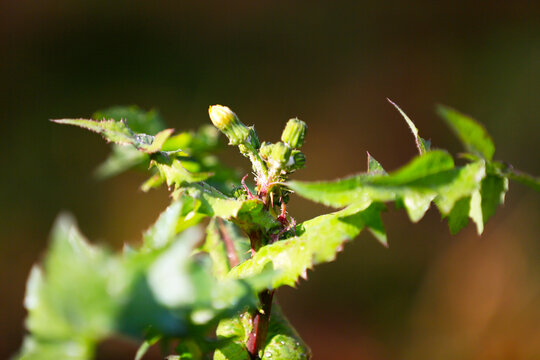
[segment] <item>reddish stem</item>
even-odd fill
[[[263,290],[259,295],[259,299],[262,307],[253,314],[252,323],[252,331],[249,335],[246,346],[252,360],[260,359],[259,352],[265,343],[271,314],[272,300],[273,300],[274,290]]]
[[[229,235],[222,219],[218,217],[218,220],[220,233],[225,245],[230,267],[232,268],[238,265],[240,262],[238,255],[234,246],[234,243],[232,239]]]

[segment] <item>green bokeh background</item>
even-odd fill
[[[16,351],[24,334],[22,298],[30,267],[44,252],[51,223],[61,210],[73,211],[83,232],[94,241],[120,248],[123,242],[135,243],[169,201],[165,190],[144,194],[137,189],[144,177],[131,173],[101,183],[89,176],[109,150],[99,137],[78,129],[50,124],[50,118],[88,117],[94,110],[118,104],[137,104],[145,108],[158,108],[171,127],[185,130],[208,122],[207,105],[219,103],[232,107],[246,124],[255,124],[260,138],[276,141],[287,119],[296,116],[308,122],[309,130],[305,148],[308,168],[294,176],[298,179],[330,179],[365,170],[366,150],[390,170],[414,157],[415,146],[405,123],[384,98],[395,100],[417,124],[423,137],[431,138],[433,146],[460,152],[460,145],[434,113],[435,103],[449,104],[482,120],[493,137],[497,148],[495,157],[531,173],[540,174],[540,4],[532,1],[203,1],[0,1],[0,124],[2,164],[0,183],[0,359]],[[384,216],[391,246],[386,250],[366,233],[344,249],[337,262],[321,266],[295,289],[280,290],[280,303],[319,359],[534,359],[540,355],[540,196],[517,184],[512,184],[505,205],[488,224],[483,238],[477,237],[472,226],[453,238],[434,209],[417,225],[410,224],[404,213],[391,210]],[[102,345],[100,359],[132,359],[134,346],[123,340]],[[302,221],[327,209],[301,200],[293,200],[289,211]],[[248,170],[248,164],[231,148],[222,155],[227,164]]]

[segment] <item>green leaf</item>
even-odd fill
[[[398,111],[406,121],[415,139],[416,145],[418,149],[420,156],[430,150],[430,140],[425,140],[419,136],[419,132],[418,130],[412,121],[405,113],[401,108],[389,99],[387,99]]]
[[[244,232],[248,233],[252,231],[262,229],[266,233],[280,226],[280,223],[266,210],[262,201],[258,199],[242,200],[237,200],[226,196],[208,184],[202,183],[192,183],[187,185],[182,190],[184,194],[190,196],[200,202],[199,212],[211,217],[220,217],[233,222],[241,228]]]
[[[456,134],[464,146],[466,150],[480,156],[489,161],[492,160],[495,149],[493,142],[490,136],[482,125],[472,118],[446,106],[438,105],[437,110],[438,114],[443,118]]]
[[[484,224],[494,215],[498,206],[504,203],[505,195],[508,190],[508,179],[494,174],[489,174],[481,181],[481,188],[480,192],[481,196],[481,206]]]
[[[143,237],[143,250],[149,251],[165,247],[173,241],[178,233],[177,227],[185,203],[181,200],[174,202],[160,215],[158,219],[152,227],[146,231]]]
[[[137,134],[130,129],[125,122],[119,122],[112,120],[106,120],[98,121],[83,119],[60,119],[58,120],[51,120],[57,123],[73,125],[77,126],[99,133],[108,141],[122,145],[132,145],[139,150],[151,154],[159,151],[167,139],[172,133],[174,129],[169,129],[163,130],[154,136],[141,133]]]
[[[44,262],[43,269],[35,266],[28,281],[25,303],[28,313],[26,324],[31,334],[21,352],[20,358],[48,359],[45,354],[58,354],[57,358],[76,359],[90,358],[99,340],[115,332],[136,338],[142,338],[150,325],[159,334],[165,336],[202,338],[222,318],[230,317],[241,309],[256,305],[256,293],[270,282],[272,274],[265,272],[244,280],[225,279],[218,282],[211,274],[206,262],[193,258],[194,245],[199,241],[201,234],[196,227],[178,234],[179,222],[185,209],[185,202],[175,202],[160,217],[156,223],[145,235],[145,241],[142,251],[128,250],[122,254],[115,255],[100,247],[90,245],[79,233],[72,219],[67,216],[60,217],[53,231],[51,248]],[[61,355],[68,346],[72,347],[73,357]],[[34,356],[37,352],[43,352],[43,357]]]
[[[194,173],[187,170],[178,159],[162,159],[159,161],[153,160],[150,162],[151,166],[155,166],[158,170],[162,178],[165,179],[166,184],[170,187],[174,185],[177,189],[189,183],[203,181],[209,178],[213,174],[206,172]]]
[[[393,201],[404,206],[412,222],[419,221],[429,208],[432,201],[436,203],[439,209],[444,216],[449,214],[458,200],[472,195],[476,190],[480,189],[480,182],[485,175],[485,165],[482,160],[465,166],[461,168],[453,168],[453,160],[447,153],[439,150],[434,150],[416,158],[400,169],[386,176],[371,176],[363,174],[336,181],[326,182],[290,182],[286,184],[297,193],[307,198],[327,205],[339,207],[353,204],[360,207],[365,207],[374,202],[380,202]],[[457,214],[463,212],[458,208],[452,217],[451,228],[453,232],[463,220],[458,221]]]
[[[366,209],[360,210],[356,207],[349,207],[337,212],[320,216],[299,225],[296,232],[300,235],[261,247],[253,257],[231,270],[229,277],[234,278],[245,278],[259,274],[269,266],[276,272],[271,285],[275,288],[285,285],[294,286],[300,276],[306,277],[306,273],[313,265],[334,260],[337,252],[341,250],[344,242],[357,236],[364,227],[373,227],[373,231],[383,238],[384,232],[380,222],[380,213],[385,206],[379,203],[375,203]]]
[[[462,198],[469,196],[480,189],[480,184],[486,173],[484,161],[479,161],[440,175],[435,178],[425,180],[425,184],[433,183],[437,188],[437,195],[435,202],[440,211],[444,215],[448,215],[457,201]]]
[[[154,135],[165,129],[164,123],[157,111],[153,110],[146,112],[136,106],[118,106],[98,111],[92,115],[92,119],[112,119],[118,121],[125,121],[128,127],[136,133],[141,133]],[[130,146],[125,146],[113,144],[111,153],[105,162],[100,165],[96,170],[96,175],[99,179],[103,179],[114,176],[125,171],[138,166],[145,170],[148,168],[148,155]]]
[[[97,111],[92,116],[93,119],[113,119],[117,121],[125,121],[129,127],[129,128],[138,133],[144,133],[154,135],[165,129],[164,121],[156,110],[145,111],[136,106],[115,106],[109,108]]]
[[[452,235],[456,235],[460,230],[467,226],[469,219],[471,197],[464,197],[456,202],[450,213],[448,217],[448,224]]]
[[[469,217],[471,218],[476,225],[477,231],[478,234],[482,234],[484,229],[484,224],[481,205],[481,194],[479,190],[477,190],[472,193],[470,203]]]
[[[272,315],[270,319],[267,336],[264,347],[261,351],[262,359],[274,359],[303,360],[311,358],[311,351],[303,341],[284,315],[277,303],[272,305]],[[247,313],[240,316],[221,321],[218,327],[217,332],[218,338],[228,341],[214,352],[214,360],[249,360],[250,357],[244,345],[251,330],[251,316]]]
[[[268,333],[262,359],[272,360],[277,359],[306,360],[311,358],[311,351],[301,338],[285,316],[278,305],[274,303],[272,310],[272,315],[269,324]]]
[[[111,274],[118,270],[119,264],[106,250],[89,245],[76,228],[71,217],[64,215],[59,218],[53,230],[51,248],[44,264],[44,273],[39,267],[34,267],[28,281],[25,303],[28,313],[26,324],[27,328],[37,337],[47,339],[61,339],[94,338],[103,336],[111,331],[114,326],[113,318],[118,308],[113,299],[123,295],[118,293],[111,293],[110,289],[113,285]],[[84,287],[79,286],[84,283]]]
[[[301,182],[293,181],[286,184],[300,195],[309,199],[329,206],[340,207],[354,204],[358,206],[366,207],[374,201],[393,201],[402,200],[412,221],[420,220],[437,194],[437,188],[453,180],[453,159],[446,152],[435,150],[415,158],[408,164],[387,176],[383,175],[370,175],[362,174],[334,181],[316,182]]]

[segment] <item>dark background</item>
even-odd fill
[[[109,149],[97,135],[49,123],[48,118],[87,117],[95,110],[120,103],[159,109],[171,128],[188,129],[208,122],[207,105],[218,103],[231,106],[246,124],[256,124],[260,138],[276,141],[287,118],[297,116],[308,122],[307,169],[294,176],[299,179],[330,179],[365,170],[367,150],[390,171],[415,156],[415,144],[403,120],[385,100],[386,96],[399,103],[434,146],[461,152],[461,146],[433,111],[436,102],[451,105],[480,119],[495,139],[497,157],[527,172],[540,174],[540,7],[536,1],[188,1],[18,1],[0,1],[0,237],[0,358],[6,358],[18,348],[24,333],[22,300],[29,269],[43,254],[52,222],[61,210],[73,211],[88,238],[119,248],[123,242],[136,243],[168,202],[166,190],[144,194],[137,190],[144,177],[132,173],[99,183],[89,175],[105,157]],[[404,212],[390,210],[384,217],[391,247],[385,249],[366,233],[347,246],[336,262],[320,266],[296,289],[279,290],[280,303],[319,359],[531,359],[540,357],[540,196],[518,184],[511,184],[506,204],[488,224],[481,239],[471,225],[454,238],[433,208],[419,224],[410,224]],[[327,209],[296,199],[289,209],[301,221]],[[231,148],[223,156],[230,165],[248,169],[248,164]],[[125,358],[133,358],[133,347]]]

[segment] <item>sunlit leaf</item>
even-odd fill
[[[142,133],[135,133],[129,128],[125,122],[120,122],[112,120],[106,120],[98,121],[83,119],[60,119],[58,120],[52,120],[56,123],[74,125],[96,132],[102,135],[107,141],[122,145],[132,145],[137,149],[147,153],[154,153],[159,151],[167,139],[172,133],[172,129],[163,130],[154,136]]]
[[[472,118],[453,109],[445,106],[439,105],[437,109],[438,114],[444,119],[456,134],[468,151],[480,156],[491,162],[495,149],[492,139],[483,126]]]
[[[229,276],[233,278],[243,278],[252,276],[261,272],[268,266],[278,273],[273,277],[272,287],[276,288],[285,285],[294,286],[300,276],[306,276],[306,272],[316,264],[334,260],[337,252],[342,249],[344,242],[351,240],[358,235],[363,228],[372,226],[374,231],[378,233],[384,239],[384,230],[381,226],[380,219],[380,213],[384,208],[383,204],[375,203],[368,208],[360,210],[355,207],[350,207],[337,212],[320,216],[300,224],[297,228],[298,236],[283,240],[261,247],[253,257],[231,270]]]

